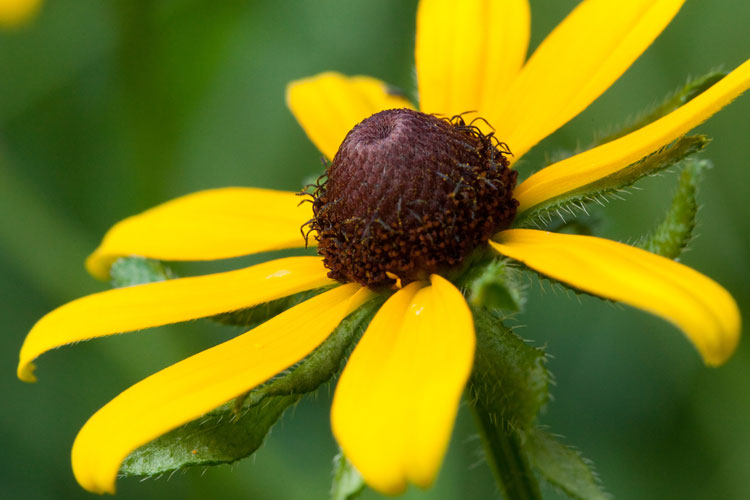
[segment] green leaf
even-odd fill
[[[298,402],[301,398],[332,378],[341,368],[344,360],[381,303],[376,298],[364,305],[341,322],[327,340],[302,361],[261,386],[191,422],[164,435],[132,452],[123,463],[120,471],[124,476],[141,475],[152,475],[188,466],[230,463],[248,456],[260,447],[267,433],[286,408]]]
[[[722,71],[713,71],[705,75],[689,80],[686,85],[666,97],[662,103],[651,110],[641,114],[621,129],[598,140],[596,144],[603,144],[609,142],[625,135],[651,123],[673,111],[685,104],[709,88],[727,75],[727,73]]]
[[[524,430],[532,426],[540,409],[549,400],[548,389],[550,376],[545,366],[545,353],[540,349],[531,346],[503,324],[501,316],[489,310],[473,307],[473,312],[477,342],[474,367],[470,382],[470,393],[473,398],[480,401],[495,421],[513,429]]]
[[[544,365],[545,355],[542,351],[531,346],[502,324],[501,316],[489,310],[472,307],[477,343],[474,366],[469,386],[471,402],[486,452],[486,457],[505,498],[530,500],[541,499],[539,488],[523,447],[525,431],[531,429],[539,411],[548,400],[549,374]]]
[[[547,433],[537,428],[527,433],[526,440],[524,447],[531,464],[542,476],[545,480],[559,488],[572,498],[579,500],[606,500],[610,498],[603,490],[599,480],[592,468],[589,461],[583,458],[580,453],[560,443]]]
[[[176,276],[166,265],[159,261],[140,257],[124,257],[116,260],[110,269],[111,285],[116,288],[161,281],[175,278]]]
[[[212,319],[223,324],[240,326],[252,328],[288,309],[331,288],[332,287],[325,287],[306,291],[257,305],[252,307],[213,316]]]
[[[525,301],[524,290],[518,279],[518,270],[512,267],[509,259],[502,257],[492,257],[492,258],[476,261],[468,268],[458,281],[458,286],[463,290],[469,304],[475,307],[493,310],[505,310],[516,312],[521,310]]]
[[[651,252],[673,259],[679,256],[692,238],[698,207],[696,196],[698,182],[701,180],[703,171],[711,166],[708,160],[687,160],[681,173],[677,190],[663,220],[644,240],[639,246]]]
[[[594,201],[601,203],[601,199],[607,200],[607,195],[617,196],[617,191],[629,186],[645,176],[656,174],[670,167],[689,156],[698,152],[705,148],[710,141],[708,137],[701,135],[683,137],[638,161],[614,173],[588,184],[538,204],[519,215],[514,222],[513,227],[527,227],[549,222],[551,214],[556,213],[563,217],[562,213],[567,212],[574,217],[576,209],[585,212],[584,204]]]
[[[354,500],[361,494],[365,487],[365,483],[359,472],[355,469],[341,451],[334,459],[334,474],[331,493],[331,500]]]
[[[298,402],[302,395],[291,395],[266,398],[263,405],[253,405],[243,410],[239,417],[235,412],[232,404],[227,404],[207,414],[201,418],[166,434],[132,452],[124,461],[120,469],[120,474],[124,476],[143,475],[149,476],[178,469],[187,466],[230,463],[250,455],[261,445],[267,433],[286,408]]]

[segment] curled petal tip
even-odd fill
[[[85,267],[88,273],[97,279],[103,281],[107,281],[110,277],[109,270],[113,262],[113,260],[102,256],[98,249],[97,249],[85,259]]]
[[[20,361],[17,370],[17,376],[21,381],[29,383],[33,383],[37,381],[37,377],[33,374],[36,368],[35,364],[28,362]]]

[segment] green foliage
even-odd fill
[[[486,259],[475,261],[465,272],[458,281],[458,286],[463,290],[469,304],[475,307],[493,310],[505,310],[516,312],[522,309],[525,299],[522,287],[516,277],[517,270],[510,266],[510,261],[503,257],[494,256]]]
[[[709,88],[728,74],[723,71],[713,71],[703,75],[689,80],[685,85],[666,97],[661,104],[649,111],[642,113],[628,124],[616,132],[608,135],[597,141],[596,144],[603,144],[609,142],[625,135],[651,123],[682,106]]]
[[[169,267],[159,261],[140,257],[123,257],[115,261],[110,269],[111,285],[116,288],[161,281],[175,278],[176,276]]]
[[[191,422],[164,435],[132,452],[123,463],[120,471],[124,476],[158,474],[188,466],[230,463],[248,456],[260,447],[269,430],[287,408],[298,402],[301,398],[332,378],[340,369],[345,358],[380,304],[377,300],[372,300],[347,317],[321,345],[302,361],[263,385]]]
[[[469,389],[479,429],[482,435],[488,462],[503,489],[505,499],[541,499],[537,483],[523,449],[523,434],[532,427],[539,411],[548,400],[549,374],[544,366],[545,354],[539,349],[532,347],[503,324],[500,316],[487,310],[474,307],[473,312],[477,342],[474,368],[470,381]]]
[[[242,409],[242,413],[238,416],[235,412],[232,404],[225,405],[186,425],[164,435],[132,452],[121,465],[120,474],[124,476],[143,475],[153,475],[193,465],[211,465],[234,462],[251,454],[260,447],[267,433],[286,408],[299,401],[302,395],[293,394],[263,398],[263,404],[248,405]]]
[[[658,173],[674,165],[691,155],[703,150],[711,140],[707,137],[700,134],[695,136],[683,136],[671,144],[666,146],[638,161],[612,174],[538,204],[519,215],[514,222],[514,227],[528,227],[549,221],[551,213],[560,213],[566,211],[574,216],[574,209],[585,210],[584,204],[594,201],[607,200],[607,195],[613,195],[646,176]]]
[[[663,220],[659,224],[643,241],[639,246],[651,252],[673,259],[679,257],[683,250],[692,238],[698,207],[696,196],[698,182],[701,180],[703,171],[710,166],[710,162],[706,160],[687,160],[680,176],[677,190]]]
[[[341,451],[334,459],[334,473],[331,494],[331,500],[353,500],[357,498],[365,488],[365,484],[363,479],[359,473],[352,465]]]
[[[537,428],[535,424],[538,413],[549,398],[550,373],[545,369],[545,352],[531,346],[503,325],[501,317],[487,310],[473,308],[477,341],[475,364],[470,383],[470,392],[477,422],[483,436],[487,459],[503,490],[506,499],[542,499],[533,470],[537,472],[546,480],[577,500],[603,500],[608,498],[602,491],[594,472],[580,454],[557,442],[550,436]]]
[[[602,489],[600,482],[591,467],[590,462],[582,457],[580,453],[560,443],[549,434],[535,427],[526,434],[524,446],[531,464],[542,476],[545,480],[559,488],[572,498],[579,500],[606,500],[610,498]]]
[[[223,324],[234,325],[252,328],[260,324],[286,310],[304,301],[317,295],[330,288],[328,287],[301,292],[290,296],[260,304],[253,307],[216,315],[212,319]]]
[[[473,312],[477,342],[473,373],[470,382],[470,393],[473,399],[481,401],[483,406],[490,412],[493,421],[513,429],[524,430],[532,426],[540,409],[549,400],[548,389],[550,376],[544,364],[546,357],[542,350],[531,346],[503,324],[501,316],[488,310],[474,307]]]

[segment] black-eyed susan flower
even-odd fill
[[[475,339],[472,315],[459,288],[452,284],[469,254],[479,248],[490,249],[551,278],[588,293],[634,306],[667,319],[683,331],[709,366],[723,363],[739,341],[740,316],[733,298],[716,282],[674,261],[634,247],[594,237],[554,233],[516,226],[522,216],[551,200],[582,189],[618,173],[685,134],[750,87],[750,60],[680,108],[625,136],[546,167],[517,186],[513,162],[576,115],[604,92],[657,37],[684,3],[680,0],[636,0],[614,4],[607,0],[583,0],[526,61],[530,14],[526,0],[471,1],[421,0],[418,11],[416,57],[420,111],[377,79],[326,73],[290,84],[287,95],[289,107],[319,150],[331,160],[326,177],[314,190],[312,204],[300,204],[296,193],[247,188],[216,189],[185,196],[115,224],[86,263],[90,273],[105,280],[114,261],[122,256],[139,256],[166,261],[213,260],[318,243],[321,257],[290,257],[224,273],[175,279],[103,292],[73,301],[44,316],[32,329],[21,350],[18,377],[34,381],[32,361],[46,351],[72,342],[221,314],[325,286],[329,289],[283,312],[249,332],[160,371],[125,391],[91,417],[74,442],[71,461],[78,482],[92,492],[113,492],[119,465],[131,451],[257,386],[307,356],[353,311],[379,294],[389,294],[352,353],[336,387],[332,411],[332,430],[342,449],[370,486],[384,493],[399,493],[410,482],[426,488],[434,480],[446,449],[461,394],[473,367]],[[466,123],[460,115],[471,109],[485,120]],[[299,236],[302,223],[311,232],[308,239]]]
[[[38,10],[41,5],[41,0],[0,0],[0,27],[10,28],[18,26],[29,20]]]

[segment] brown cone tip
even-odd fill
[[[470,252],[487,241],[492,234],[509,226],[515,216],[518,202],[511,197],[518,173],[508,168],[507,147],[457,116],[449,120],[406,109],[381,111],[361,122],[349,132],[312,196],[314,217],[309,228],[317,233],[318,247],[331,278],[343,282],[355,282],[372,287],[393,286],[397,276],[403,285],[459,265]]]

